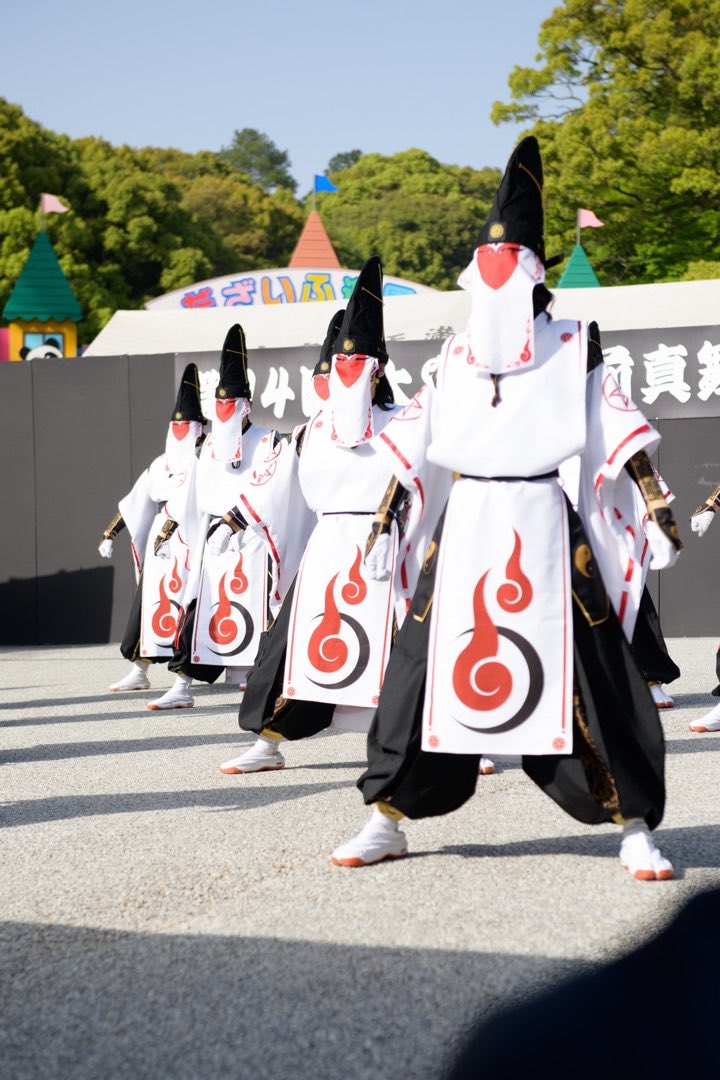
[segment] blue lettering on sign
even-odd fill
[[[416,294],[416,290],[409,286],[401,285],[397,283],[387,282],[383,286],[383,296],[396,296],[412,294]]]

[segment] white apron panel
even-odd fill
[[[371,581],[364,571],[363,556],[372,518],[367,514],[322,516],[311,537],[298,573],[290,620],[283,692],[286,697],[368,707],[377,705],[391,643],[394,593],[392,586],[394,567],[388,582]]]
[[[229,549],[220,556],[213,555],[205,545],[203,551],[202,568],[196,606],[192,645],[192,662],[230,667],[251,665],[256,657],[260,634],[266,629],[267,591],[267,556],[265,544],[259,536],[249,530],[240,552]]]
[[[190,566],[190,550],[182,539],[178,529],[169,540],[170,558],[159,558],[153,551],[154,541],[167,517],[164,506],[161,513],[157,514],[151,528],[146,548],[143,571],[140,640],[140,657],[170,659],[185,599],[185,589]]]
[[[486,482],[463,479],[453,485],[440,550],[431,619],[422,744],[424,750],[455,753],[512,754],[568,754],[572,749],[572,686],[573,680],[571,593],[566,502],[555,479],[528,482]]]

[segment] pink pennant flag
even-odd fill
[[[578,228],[589,227],[601,227],[605,224],[598,219],[596,215],[591,210],[583,209],[578,209],[577,220],[577,224]]]
[[[61,213],[67,212],[69,208],[63,204],[55,194],[41,193],[40,209],[44,213],[48,213],[52,212]]]

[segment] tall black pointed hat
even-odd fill
[[[240,397],[250,399],[251,395],[247,365],[247,351],[245,337],[242,327],[236,323],[228,330],[222,350],[220,362],[219,380],[215,393],[216,398],[225,399]]]
[[[345,354],[364,354],[376,357],[380,360],[387,360],[388,356],[385,344],[383,324],[383,302],[382,298],[383,276],[382,265],[378,256],[372,256],[362,267],[347,306],[340,331],[335,341],[333,352]]]
[[[533,250],[545,264],[543,189],[543,170],[539,146],[534,136],[528,136],[521,141],[512,153],[494,199],[488,218],[479,235],[478,245],[503,242],[519,244]]]
[[[203,424],[208,423],[202,413],[200,388],[198,370],[195,363],[190,363],[186,367],[181,378],[176,401],[171,421],[198,421]]]
[[[345,314],[345,309],[339,309],[332,318],[329,323],[325,340],[322,346],[317,362],[313,371],[313,376],[330,373],[335,342],[340,332]]]

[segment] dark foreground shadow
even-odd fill
[[[631,1077],[635,1080],[654,1080],[658,1077],[704,1077],[718,1074],[717,1041],[703,1005],[716,1000],[720,962],[720,891],[712,891],[693,899],[658,937],[616,962],[580,976],[553,991],[502,1013],[489,1022],[480,1023],[446,1080],[514,1080],[551,1076],[556,1080],[605,1080],[609,1077]]]
[[[2,1076],[31,1080],[290,1080],[436,1080],[476,1012],[572,975],[580,966],[540,957],[418,949],[357,947],[246,937],[127,933],[85,928],[6,923],[0,925],[3,960],[1,971],[0,1058]],[[299,897],[298,905],[309,904],[307,913],[299,912],[299,924],[308,925],[319,916],[314,904]]]

